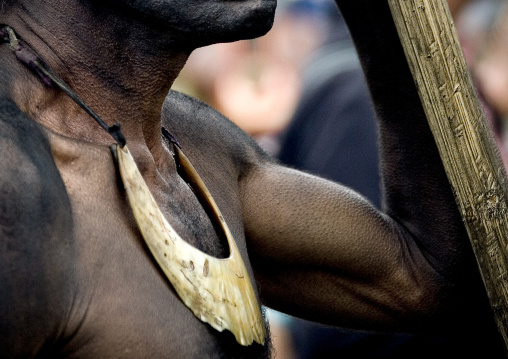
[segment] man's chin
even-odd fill
[[[224,43],[257,38],[263,36],[272,28],[274,20],[274,12],[267,11],[258,13],[254,16],[241,22],[229,23],[228,26],[216,27],[211,27],[203,31],[197,32],[193,39],[200,47],[216,43]]]

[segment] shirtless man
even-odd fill
[[[261,152],[252,140],[214,110],[185,96],[167,92],[194,47],[258,36],[270,29],[276,0],[79,0],[5,0],[1,2],[0,24],[11,27],[26,49],[46,63],[110,125],[120,122],[127,142],[150,189],[173,228],[191,244],[217,257],[227,256],[229,250],[184,180],[177,173],[171,146],[161,132],[162,126],[174,135],[206,183],[232,231],[262,304],[296,315],[330,324],[382,330],[415,331],[462,326],[488,316],[479,308],[465,320],[460,312],[478,303],[487,308],[469,245],[395,34],[385,2],[374,0],[338,1],[363,59],[380,119],[385,195],[385,212],[379,212],[359,196],[341,186],[280,166]],[[40,76],[17,57],[9,43],[0,46],[0,341],[3,357],[150,358],[178,358],[261,357],[269,355],[269,342],[242,347],[227,330],[220,333],[200,321],[184,306],[146,248],[134,220],[110,151],[112,138],[58,88],[44,86]]]

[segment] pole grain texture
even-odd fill
[[[460,211],[471,241],[499,330],[508,353],[508,265],[507,261],[508,237],[508,195],[507,178],[499,153],[488,126],[469,73],[446,0],[388,0],[395,23],[424,108]]]

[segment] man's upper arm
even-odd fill
[[[242,211],[249,255],[263,299],[268,304],[294,314],[311,313],[310,319],[339,323],[341,318],[360,317],[364,323],[395,321],[394,317],[375,309],[376,304],[394,307],[402,303],[386,298],[386,293],[381,293],[381,283],[399,281],[397,289],[408,287],[408,291],[414,289],[415,280],[397,273],[407,269],[405,259],[419,261],[424,268],[423,258],[417,252],[413,258],[396,259],[408,253],[402,247],[401,232],[392,221],[359,196],[341,185],[280,166],[260,149],[253,140],[221,115],[205,105],[174,92],[166,100],[164,118],[172,118],[165,125],[179,140],[187,154],[198,168],[199,172],[207,179],[221,187],[233,178],[239,181],[240,201],[238,210]],[[376,284],[365,286],[363,294],[351,293],[362,282]],[[219,207],[234,210],[236,203],[222,204],[218,203]],[[303,283],[306,289],[313,287],[317,291],[307,290],[304,295],[299,289]],[[386,288],[390,295],[397,297],[399,293]],[[357,305],[363,306],[361,315]],[[380,299],[374,304],[372,298]],[[206,153],[208,160],[202,161]],[[370,298],[364,301],[362,296]]]
[[[0,282],[0,346],[5,357],[30,357],[45,350],[48,340],[56,340],[63,329],[65,314],[69,307],[70,294],[68,289],[71,282],[72,273],[70,265],[73,252],[72,229],[70,207],[64,186],[52,157],[50,147],[38,126],[26,117],[9,101],[0,101]]]

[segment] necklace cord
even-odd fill
[[[8,43],[18,59],[26,66],[38,75],[44,85],[50,88],[54,85],[60,89],[66,94],[79,106],[93,118],[105,131],[109,133],[116,142],[122,147],[126,145],[126,140],[121,130],[121,126],[118,122],[112,126],[108,126],[76,93],[57,75],[52,71],[48,67],[43,61],[25,46],[16,36],[15,32],[8,25],[0,29],[0,38],[4,43]]]

